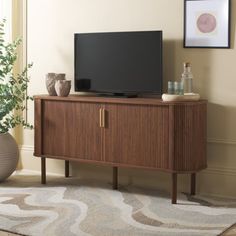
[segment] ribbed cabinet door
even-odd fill
[[[104,130],[104,147],[105,145],[104,157],[106,162],[110,162],[132,166],[167,169],[169,163],[168,152],[168,121],[169,123],[168,114],[168,106],[137,105],[110,104],[105,106],[106,114],[106,126]]]
[[[194,105],[190,104],[190,105],[186,104],[178,105],[174,106],[173,113],[173,130],[171,131],[173,134],[173,144],[174,142],[173,151],[173,171],[184,172],[192,172],[207,168],[206,148],[207,130],[207,106],[206,102],[204,103],[195,103]]]
[[[61,101],[53,101],[45,100],[43,106],[42,113],[43,111],[43,128],[42,132],[43,136],[43,155],[62,157],[77,159],[95,160],[98,161],[102,159],[101,129],[99,125],[99,116],[100,104],[92,103],[71,102]]]

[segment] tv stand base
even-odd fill
[[[99,96],[104,97],[108,97],[123,98],[137,98],[138,96],[138,94],[136,93],[103,93],[99,94]]]
[[[172,173],[172,183],[171,202],[172,204],[176,204],[177,202],[177,177],[178,173]],[[46,159],[45,157],[41,157],[41,184],[46,184]],[[112,187],[114,190],[118,190],[118,167],[114,166],[113,167],[113,176]],[[190,192],[191,195],[195,195],[196,189],[196,173],[191,173]],[[68,178],[69,176],[69,162],[67,159],[65,162],[65,177]]]

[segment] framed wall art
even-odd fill
[[[184,3],[184,47],[187,48],[230,48],[230,4],[231,0],[185,0]]]

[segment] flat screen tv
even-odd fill
[[[146,94],[144,93],[162,94],[162,31],[143,31],[139,32],[120,32],[98,33],[76,33],[74,37],[75,66],[75,91],[84,91],[113,94]]]

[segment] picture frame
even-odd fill
[[[230,48],[230,12],[231,0],[184,0],[184,48]]]

